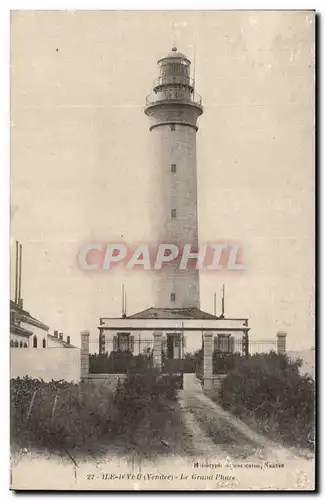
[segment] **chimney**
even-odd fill
[[[57,338],[58,338],[58,331],[56,330],[54,330],[54,337]]]
[[[17,240],[16,243],[16,254],[15,273],[15,303],[18,304],[18,285],[19,273],[18,269],[19,265],[19,244]]]
[[[67,344],[70,344],[70,336],[67,336]]]
[[[20,307],[21,302],[21,281],[22,263],[22,246],[23,245],[19,244],[19,271],[18,288],[18,304],[20,308],[21,306]]]
[[[63,340],[63,334],[61,331],[59,334],[59,339],[62,340]]]

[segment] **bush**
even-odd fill
[[[27,377],[11,380],[11,438],[12,442],[25,446],[41,445],[51,449],[83,447],[95,442],[111,431],[113,421],[117,419],[117,412],[115,407],[113,394],[105,387],[100,385],[76,384],[71,384],[63,381],[46,383],[41,380],[31,379]]]
[[[119,350],[113,351],[108,355],[108,353],[102,354],[89,354],[89,369],[90,373],[108,373],[117,374],[126,373],[129,371],[135,371],[144,372],[151,368],[152,364],[152,356],[149,356],[142,354],[135,356],[129,351],[122,351]]]
[[[245,358],[241,355],[237,353],[221,353],[217,351],[213,351],[213,374],[225,374],[234,369],[238,367],[239,368]]]
[[[114,400],[120,416],[121,431],[126,427],[129,430],[136,426],[149,413],[153,413],[158,409],[162,411],[164,407],[168,406],[168,402],[176,399],[176,395],[177,383],[175,379],[172,375],[161,375],[156,369],[152,369],[143,374],[135,373],[129,373],[123,384],[119,384],[116,391]]]
[[[161,430],[166,423],[166,417],[176,396],[177,385],[174,376],[162,375],[153,369],[148,369],[146,373],[129,372],[124,383],[119,383],[115,395],[103,384],[93,384],[89,383],[73,384],[62,381],[47,383],[43,381],[26,377],[11,380],[11,443],[20,447],[40,447],[55,451],[64,448],[81,452],[99,449],[104,441],[112,441],[117,434],[122,435],[124,441],[132,441],[133,435],[142,420],[146,420],[148,425],[153,429]]]
[[[234,370],[230,371],[223,381],[218,401],[226,408],[240,417],[254,418],[260,429],[288,444],[299,444],[303,446],[311,446],[310,436],[314,433],[314,424],[315,384],[311,377],[306,375],[300,375],[299,370],[302,360],[294,361],[290,360],[287,356],[272,353],[261,355],[254,355],[243,359]]]
[[[124,383],[118,386],[115,396],[115,402],[120,419],[116,429],[117,440],[128,441],[127,449],[140,456],[152,459],[157,455],[174,453],[178,450],[183,450],[187,445],[188,437],[183,435],[183,426],[181,413],[176,396],[179,383],[179,377],[172,374],[160,374],[155,368],[141,374],[129,372]],[[167,447],[162,444],[162,440],[167,441]]]

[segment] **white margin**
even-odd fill
[[[320,15],[324,13],[324,2],[320,0],[311,2],[305,1],[290,1],[286,0],[278,1],[254,1],[248,2],[229,0],[225,1],[191,0],[166,0],[153,3],[144,1],[117,0],[103,1],[50,0],[46,2],[39,0],[30,1],[26,0],[1,1],[0,10],[0,31],[1,41],[0,45],[1,63],[1,131],[0,135],[2,160],[0,170],[0,193],[1,262],[0,295],[1,299],[0,332],[1,351],[2,355],[1,364],[1,424],[2,433],[1,446],[1,465],[0,486],[1,498],[8,498],[14,494],[9,491],[9,366],[9,309],[8,305],[9,285],[9,249],[10,245],[9,234],[9,73],[10,64],[9,53],[10,49],[9,18],[9,10],[69,10],[197,10],[310,10],[315,9]],[[320,81],[324,81],[323,76],[324,56],[323,37],[320,29],[319,36],[319,45],[318,49],[321,55],[318,61]],[[322,237],[320,244],[324,243],[323,239],[325,226],[323,206],[320,206],[320,226]],[[325,310],[325,297],[322,293],[318,305],[318,315]],[[318,347],[322,346],[318,357],[324,359],[323,352],[324,342],[320,343],[322,332],[320,327],[318,338]],[[324,130],[320,127],[318,139],[319,144],[325,144]],[[319,477],[322,486],[325,469],[323,456]],[[324,192],[324,177],[318,176],[321,183],[320,192]],[[318,286],[323,285],[324,270],[323,266]],[[324,413],[324,396],[320,402],[320,413]],[[324,103],[319,112],[319,121],[323,116]],[[323,379],[324,363],[320,362],[322,368],[319,374]],[[36,494],[30,494],[28,498],[36,498]],[[318,167],[321,171],[321,156]],[[235,493],[227,497],[236,498]],[[168,494],[169,498],[177,495]],[[110,491],[111,497],[116,495]],[[319,453],[323,451],[322,447]]]

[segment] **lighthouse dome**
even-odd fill
[[[183,53],[178,51],[177,48],[178,47],[173,47],[171,51],[168,55],[169,58],[173,57],[176,58],[182,58],[187,59],[187,58]]]
[[[184,61],[188,64],[190,64],[190,62],[183,52],[178,51],[177,47],[174,46],[168,54],[168,55],[164,57],[158,61],[158,64],[164,61],[164,63],[168,63],[167,62],[166,60],[175,59],[180,59]]]

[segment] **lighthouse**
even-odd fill
[[[174,244],[182,251],[186,244],[192,256],[198,252],[198,225],[196,136],[198,129],[197,121],[203,110],[201,97],[195,93],[195,84],[190,71],[191,61],[174,46],[169,54],[158,61],[158,75],[151,92],[146,99],[145,114],[150,118],[149,127],[151,138],[151,158],[153,203],[150,209],[153,236],[156,244]],[[155,292],[155,308],[186,308],[193,307],[200,308],[199,279],[199,272],[196,268],[196,259],[191,258],[185,269],[180,269],[179,262],[169,263],[158,271]]]
[[[188,257],[197,257],[199,252],[198,229],[197,180],[196,137],[198,129],[198,119],[203,112],[201,97],[195,93],[195,86],[190,71],[191,62],[175,46],[168,55],[158,61],[158,74],[151,93],[146,97],[145,112],[149,120],[151,155],[150,176],[149,183],[151,192],[149,210],[151,225],[152,242],[157,246],[173,246],[181,252],[183,262],[186,247],[190,249]],[[242,351],[247,344],[248,318],[226,318],[224,311],[224,298],[222,302],[222,315],[216,316],[216,304],[212,315],[200,309],[199,276],[196,258],[192,258],[192,263],[183,267],[178,259],[171,259],[156,270],[153,289],[152,300],[147,309],[128,315],[126,311],[124,284],[122,288],[122,311],[121,318],[111,317],[101,317],[99,323],[99,353],[125,350],[137,355],[152,351],[153,366],[164,371],[180,369],[180,365],[169,365],[168,360],[182,359],[187,352],[194,352],[202,348],[202,341],[204,337],[204,348],[207,361],[204,366],[205,386],[211,388],[212,380],[212,355],[213,345],[219,352],[234,352],[234,336],[240,337],[239,347]]]

